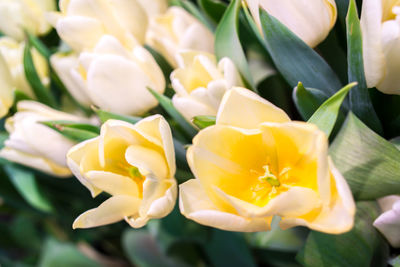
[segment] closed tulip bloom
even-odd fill
[[[0,94],[0,118],[4,117],[8,112],[9,108],[12,106],[14,98],[13,97],[13,91],[15,87],[14,86],[13,80],[7,64],[1,53],[0,54],[0,89],[1,87]]]
[[[370,0],[365,0],[363,3],[361,17],[361,26],[363,38],[363,56],[365,73],[368,87],[375,87],[383,93],[400,95],[400,77],[399,73],[400,63],[400,15],[400,4],[396,1]]]
[[[17,40],[22,41],[25,35],[24,32],[25,29],[35,35],[42,35],[47,33],[51,29],[51,25],[47,21],[45,17],[46,12],[52,11],[56,8],[54,0],[0,0],[0,31],[9,36]]]
[[[71,141],[52,129],[40,123],[44,121],[63,120],[88,123],[86,119],[58,111],[52,109],[40,103],[32,101],[20,101],[17,105],[18,112],[12,117],[6,120],[5,126],[10,135],[5,142],[5,146],[0,152],[0,156],[10,161],[31,167],[52,175],[62,177],[72,175],[66,164],[66,155],[68,151],[75,143]]]
[[[136,46],[132,49],[125,48],[115,37],[108,35],[104,35],[93,50],[94,51],[80,53],[78,60],[72,53],[71,56],[59,54],[52,57],[51,62],[53,66],[73,96],[83,104],[93,104],[104,110],[127,115],[140,115],[156,106],[158,102],[147,89],[147,86],[158,92],[163,93],[165,89],[165,79],[161,70],[152,56],[147,50],[140,46]]]
[[[176,67],[178,65],[175,58],[180,50],[185,49],[189,49],[212,53],[214,50],[214,37],[213,33],[194,17],[182,8],[174,6],[169,8],[167,12],[151,20],[150,26],[147,35],[147,43],[164,56],[172,66]]]
[[[5,61],[7,65],[12,78],[13,84],[15,88],[23,92],[32,98],[34,98],[33,92],[26,78],[24,68],[23,62],[25,43],[23,42],[18,42],[8,37],[0,37],[0,53]],[[46,60],[35,48],[31,50],[34,65],[43,84],[47,86],[50,82],[48,75],[49,72],[48,67]]]
[[[261,25],[259,11],[260,7],[276,18],[306,43],[311,47],[315,47],[326,38],[336,22],[337,14],[337,8],[334,0],[298,0],[294,1],[290,0],[246,0],[252,15],[261,30]]]
[[[55,12],[48,14],[48,19],[56,29],[61,39],[71,46],[75,51],[81,51],[93,48],[104,34],[109,34],[114,36],[122,43],[126,46],[131,47],[135,45],[144,43],[146,30],[148,25],[148,19],[145,11],[141,4],[136,0],[62,0],[59,2],[60,12]]]
[[[178,57],[177,56],[179,68],[172,72],[171,77],[172,86],[176,93],[172,100],[174,106],[190,122],[195,116],[204,115],[208,115],[215,116],[223,96],[225,92],[235,86],[241,86],[242,82],[239,74],[233,62],[228,58],[221,59],[218,63],[214,55],[206,52],[202,52],[188,50],[179,52]]]
[[[347,184],[328,156],[328,141],[326,135],[314,125],[303,122],[293,122],[283,111],[254,93],[244,88],[233,88],[225,94],[218,112],[216,125],[206,128],[197,135],[187,153],[188,162],[195,178],[180,185],[180,209],[183,215],[199,223],[225,230],[248,232],[269,230],[273,216],[281,216],[280,226],[284,229],[295,226],[302,225],[318,231],[335,234],[346,232],[352,228],[354,222],[355,204]]]
[[[133,125],[126,122],[115,120],[109,120],[102,126],[100,136],[77,145],[68,152],[68,164],[72,171],[79,181],[89,189],[93,197],[104,191],[112,196],[98,207],[85,212],[78,217],[73,224],[73,228],[89,228],[108,224],[124,220],[136,229],[145,225],[149,219],[161,218],[169,214],[175,205],[177,190],[176,182],[174,178],[175,170],[175,157],[172,137],[169,125],[161,115],[154,115],[144,119]]]
[[[378,202],[381,208],[383,213],[375,220],[373,225],[384,235],[391,245],[396,248],[400,248],[400,230],[399,232],[400,226],[400,196],[392,195],[379,199]]]

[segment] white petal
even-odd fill
[[[375,221],[373,225],[386,237],[389,242],[393,247],[398,248],[400,247],[400,230],[399,232],[400,226],[400,201],[398,201],[393,204],[392,209],[385,212],[378,217]]]

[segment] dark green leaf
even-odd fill
[[[305,87],[317,88],[321,90],[325,93],[330,96],[342,87],[338,78],[329,65],[311,48],[275,18],[261,9],[261,22],[264,34],[265,45],[271,56],[277,68],[289,84],[293,87],[297,86],[298,82],[301,81]]]
[[[374,202],[359,202],[357,205],[357,213],[354,227],[350,232],[339,235],[331,235],[318,232],[312,231],[307,239],[305,247],[299,252],[297,259],[303,266],[312,267],[333,267],[378,266],[372,264],[373,257],[379,257],[374,253],[382,253],[387,254],[388,248],[378,232],[372,225],[373,222],[380,212],[378,205]],[[383,247],[387,248],[382,251]]]
[[[396,148],[400,150],[400,137],[397,137],[395,138],[390,141]]]
[[[214,31],[214,27],[210,22],[207,17],[205,17],[203,13],[198,9],[198,7],[191,2],[187,0],[177,0],[180,1],[180,6],[181,6],[190,13],[202,23],[212,31]]]
[[[370,129],[353,114],[349,113],[346,121],[330,148],[330,154],[336,166],[346,179],[350,186],[355,198],[359,200],[373,200],[388,195],[400,193],[400,151],[393,145],[375,133]]]
[[[339,114],[340,108],[342,104],[350,89],[354,87],[357,83],[351,83],[343,88],[331,97],[321,105],[308,121],[310,123],[317,125],[319,129],[323,131],[329,137],[334,127]]]
[[[86,124],[82,124],[74,122],[66,121],[43,121],[42,124],[56,131],[61,134],[65,137],[73,141],[77,142],[81,142],[98,136],[100,131],[99,127],[94,125]]]
[[[53,95],[51,94],[50,90],[43,85],[34,65],[34,64],[31,52],[31,46],[30,42],[26,42],[24,50],[24,67],[25,75],[37,99],[41,102],[49,106],[54,107],[56,106],[56,102]]]
[[[218,0],[197,0],[198,4],[203,11],[214,23],[218,24],[223,16],[224,13],[227,7],[228,6],[224,3]]]
[[[101,265],[90,259],[83,254],[73,245],[69,243],[62,243],[54,239],[48,239],[43,247],[43,251],[40,262],[39,267],[69,267],[73,266],[86,267],[100,267]]]
[[[192,121],[199,129],[203,129],[210,126],[215,125],[216,121],[216,117],[214,116],[195,116]]]
[[[301,82],[299,82],[297,87],[293,90],[293,99],[296,106],[299,112],[303,119],[307,121],[315,112],[329,97],[325,93],[320,90],[312,88],[305,88]]]
[[[112,119],[125,121],[130,123],[134,124],[141,120],[143,118],[138,117],[122,115],[106,111],[92,107],[95,112],[99,118],[102,123],[104,123],[108,120]]]
[[[37,184],[36,179],[32,171],[27,170],[15,165],[9,164],[4,166],[4,168],[9,177],[10,180],[14,186],[24,199],[31,205],[36,208],[44,212],[49,212],[53,210],[52,206],[49,202],[40,192]]]
[[[215,53],[218,59],[225,57],[227,57],[231,59],[239,70],[245,83],[247,87],[255,91],[256,91],[253,79],[249,69],[248,63],[242,46],[240,42],[238,30],[239,13],[241,5],[241,0],[233,0],[228,7],[216,30],[215,37]]]
[[[349,92],[350,107],[354,114],[370,127],[372,129],[379,133],[382,133],[382,127],[372,104],[366,82],[364,72],[362,37],[361,29],[356,6],[355,0],[351,0],[349,6],[346,22],[347,26],[347,43],[348,51],[347,49],[348,61],[348,72],[349,82],[356,82],[359,84]]]
[[[26,30],[26,34],[28,38],[28,42],[44,57],[45,57],[48,61],[52,53],[50,51],[42,41],[38,38],[27,31]]]
[[[172,103],[172,102],[169,98],[165,96],[160,94],[152,89],[148,88],[149,90],[158,101],[159,103],[165,110],[182,128],[191,140],[197,133],[197,130],[188,122],[186,120],[175,108]]]

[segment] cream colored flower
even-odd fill
[[[109,120],[102,126],[100,136],[77,145],[68,152],[68,165],[79,181],[89,189],[93,197],[104,191],[112,196],[96,208],[85,212],[78,217],[73,224],[73,228],[88,228],[113,223],[124,219],[134,228],[143,227],[151,218],[162,218],[171,212],[175,204],[177,191],[174,177],[175,171],[175,157],[172,137],[169,125],[160,114],[145,118],[134,125],[121,121]]]
[[[20,41],[24,40],[24,29],[35,35],[42,35],[47,33],[51,28],[50,24],[46,21],[45,14],[46,12],[55,10],[56,8],[54,0],[0,0],[0,31],[6,35]]]
[[[156,16],[160,15],[166,12],[168,8],[168,0],[150,0],[152,1],[144,0],[138,0],[139,2],[145,10],[146,14],[147,14],[148,18],[152,18]]]
[[[293,32],[306,43],[311,47],[315,47],[326,38],[336,22],[337,14],[336,4],[334,0],[251,0],[246,0],[253,17],[261,30],[261,25],[259,13],[259,6],[276,18]]]
[[[93,51],[80,53],[79,58],[74,54],[57,54],[52,56],[51,61],[52,65],[73,96],[80,102],[85,105],[94,104],[102,109],[117,113],[131,115],[139,115],[156,106],[158,102],[147,89],[147,86],[158,92],[163,94],[165,87],[165,79],[161,70],[152,56],[147,50],[140,46],[136,46],[132,49],[127,49],[114,37],[110,35],[104,35],[96,45]]]
[[[148,25],[148,19],[145,10],[137,0],[60,0],[59,6],[61,11],[50,13],[47,18],[56,29],[60,37],[76,51],[81,51],[94,48],[104,34],[114,35],[123,45],[131,48],[136,45],[144,43],[146,30]]]
[[[400,74],[399,70],[400,66],[400,4],[396,1],[370,0],[364,0],[363,3],[361,17],[361,26],[363,37],[363,56],[365,73],[368,87],[375,87],[384,93],[400,95]]]
[[[13,80],[7,64],[1,53],[0,54],[0,89],[1,87],[0,94],[0,118],[4,117],[8,112],[9,108],[12,106],[14,98],[13,97],[13,91],[15,87],[14,86]]]
[[[151,20],[150,26],[147,35],[147,43],[164,56],[172,66],[177,67],[176,57],[179,51],[183,49],[189,49],[213,53],[214,49],[214,34],[199,21],[181,7],[174,6],[169,8],[165,14],[158,16]]]
[[[391,245],[396,248],[400,248],[400,230],[399,232],[400,226],[400,196],[392,195],[379,199],[378,202],[382,210],[382,214],[375,220],[373,225],[384,235]]]
[[[199,223],[225,230],[248,232],[269,230],[272,216],[281,216],[280,226],[284,229],[295,226],[302,225],[318,231],[336,234],[345,232],[351,229],[354,222],[355,204],[348,186],[343,177],[334,166],[328,155],[328,141],[326,135],[314,125],[303,122],[294,122],[281,110],[249,90],[242,88],[233,88],[225,94],[218,112],[216,125],[203,129],[194,139],[187,153],[188,163],[196,178],[188,181],[180,185],[180,209],[183,215]]]
[[[177,59],[179,68],[172,72],[171,77],[172,86],[176,93],[172,100],[173,104],[189,122],[196,116],[203,115],[210,115],[215,116],[223,96],[225,92],[235,86],[241,86],[242,82],[239,74],[233,62],[229,58],[224,58],[217,63],[215,56],[211,53],[188,50],[179,52]]]
[[[18,112],[12,117],[7,120],[5,126],[10,135],[5,142],[5,146],[0,152],[0,156],[10,161],[25,165],[53,175],[62,177],[72,175],[66,164],[66,156],[67,152],[75,143],[64,137],[60,134],[50,128],[39,123],[43,121],[58,120],[63,120],[81,122],[88,122],[88,120],[62,112],[54,110],[40,103],[32,101],[20,101],[17,105]]]
[[[23,42],[18,42],[8,37],[0,37],[0,53],[3,57],[7,65],[13,81],[14,88],[19,90],[31,97],[34,98],[33,92],[26,78],[24,68],[23,62],[25,43]],[[31,51],[34,64],[37,71],[41,80],[44,85],[48,85],[50,81],[48,77],[49,72],[48,67],[46,60],[36,49],[32,49]]]

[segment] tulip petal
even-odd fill
[[[187,121],[191,122],[192,120],[195,116],[203,115],[209,115],[211,116],[216,115],[217,111],[204,103],[201,102],[193,98],[189,97],[179,97],[178,94],[175,94],[172,99],[172,102],[175,108],[184,116]]]
[[[222,124],[239,127],[247,129],[257,128],[260,123],[267,122],[288,122],[290,119],[285,112],[268,101],[247,89],[236,87],[227,92],[223,97],[217,117],[217,124]]]
[[[132,145],[127,148],[125,153],[125,157],[127,162],[131,165],[137,167],[141,173],[145,176],[152,173],[157,177],[163,178],[168,176],[168,168],[164,156],[158,152],[153,149],[151,149],[138,145]]]
[[[391,195],[378,199],[378,201],[379,205],[382,211],[385,212],[391,210],[394,204],[398,201],[400,201],[400,196],[396,195]]]
[[[389,242],[393,247],[398,248],[400,247],[400,231],[399,233],[400,225],[400,200],[399,200],[393,204],[392,209],[387,211],[382,214],[374,221],[373,225],[386,237]]]
[[[0,94],[0,118],[1,118],[7,114],[9,109],[12,105],[13,101],[13,93],[14,87],[12,77],[7,65],[7,64],[1,53],[0,54],[0,89],[1,87]]]
[[[87,211],[82,214],[74,221],[73,225],[73,229],[82,228],[88,228],[100,226],[117,222],[121,220],[126,216],[129,216],[137,213],[141,200],[135,197],[121,195],[111,197],[105,201],[98,207]]]
[[[228,231],[253,232],[270,230],[270,224],[272,220],[272,217],[260,218],[247,218],[231,213],[219,210],[209,198],[205,191],[197,179],[192,179],[180,185],[180,194],[179,205],[181,213],[186,217],[199,223],[205,225]]]

